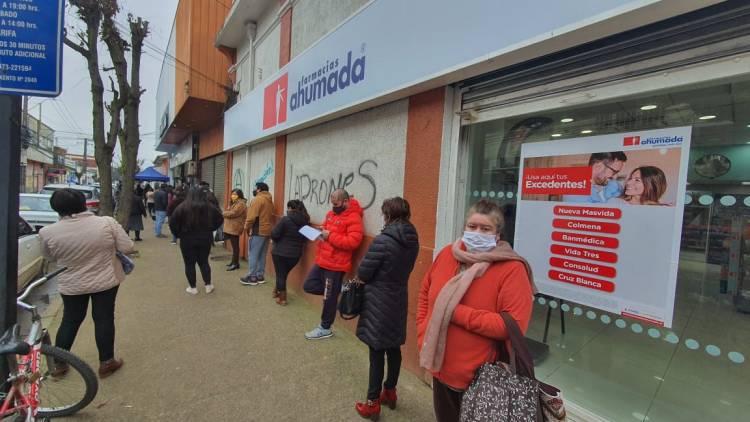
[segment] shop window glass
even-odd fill
[[[513,241],[520,153],[522,143],[683,126],[692,126],[687,193],[682,201],[684,216],[673,328],[664,328],[550,297],[537,297],[528,337],[547,344],[549,354],[537,363],[537,376],[563,389],[566,398],[608,420],[684,421],[689,420],[747,420],[750,407],[750,283],[750,77],[634,96],[613,101],[542,112],[471,125],[464,128],[470,155],[466,208],[481,197],[499,202],[506,216],[505,240]]]

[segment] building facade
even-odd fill
[[[157,93],[156,119],[159,129],[156,141],[156,150],[170,153],[168,175],[177,183],[195,184],[200,181],[207,181],[218,197],[223,197],[228,178],[227,155],[223,148],[223,112],[228,102],[235,97],[232,86],[232,79],[227,71],[233,59],[214,47],[213,40],[223,23],[229,11],[225,3],[207,0],[181,0],[178,5],[160,77]]]
[[[750,5],[741,1],[677,1],[643,2],[620,0],[578,2],[575,10],[562,2],[535,0],[521,4],[488,1],[469,6],[464,2],[416,0],[404,3],[395,0],[235,0],[216,33],[216,48],[232,60],[225,72],[237,94],[224,114],[220,140],[206,148],[184,148],[197,160],[225,154],[227,185],[249,191],[257,180],[271,186],[278,216],[289,198],[304,201],[315,224],[323,221],[331,190],[343,186],[364,205],[367,238],[358,252],[359,258],[383,226],[379,210],[382,200],[399,194],[410,201],[422,248],[409,283],[409,321],[404,366],[419,374],[414,317],[419,286],[436,253],[461,235],[466,209],[480,197],[496,201],[506,213],[505,239],[514,241],[523,146],[554,140],[580,141],[643,131],[689,128],[691,136],[684,197],[669,205],[682,207],[679,256],[672,264],[676,275],[673,321],[670,327],[576,303],[547,294],[535,297],[533,320],[526,336],[538,345],[537,377],[563,389],[573,420],[741,420],[750,402],[743,393],[750,385],[749,346],[750,271],[745,265],[750,233]],[[310,244],[301,263],[289,277],[298,293],[304,275],[313,263],[314,246]],[[531,16],[528,10],[545,10]]]
[[[22,131],[23,135],[21,165],[21,192],[37,193],[46,184],[57,180],[59,173],[64,169],[57,165],[55,158],[60,158],[55,154],[54,138],[55,134],[54,130],[30,114],[26,114],[25,119],[26,124]]]

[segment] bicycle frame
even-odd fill
[[[0,407],[0,419],[14,414],[25,414],[27,422],[35,422],[39,405],[39,396],[41,373],[39,366],[41,361],[41,348],[43,340],[48,338],[48,332],[42,327],[41,317],[37,311],[36,307],[28,304],[23,301],[33,289],[47,281],[66,269],[62,268],[36,281],[26,288],[25,292],[17,299],[17,305],[21,308],[28,311],[32,314],[32,323],[25,342],[31,346],[30,352],[25,355],[21,355],[18,361],[11,355],[7,356],[10,376],[8,380],[12,384]],[[24,394],[23,386],[29,384],[28,394]]]
[[[31,351],[25,355],[21,355],[17,362],[12,356],[8,356],[8,361],[11,371],[11,387],[0,408],[0,417],[5,417],[17,413],[21,414],[25,413],[27,422],[35,421],[39,404],[39,397],[41,373],[40,369],[42,340],[46,334],[40,321],[34,320],[26,342],[33,345]],[[23,388],[25,384],[29,386],[28,393],[24,393]],[[34,315],[35,320],[39,315]]]

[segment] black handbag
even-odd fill
[[[354,278],[345,282],[342,287],[342,292],[338,307],[341,318],[345,320],[349,320],[357,317],[361,311],[364,298],[364,284],[361,280]]]
[[[508,364],[501,361],[483,364],[478,368],[474,379],[462,398],[460,418],[460,422],[503,422],[507,421],[540,422],[566,421],[566,415],[561,392],[556,388],[535,379],[533,361],[517,323],[507,312],[500,313],[510,336],[506,343],[500,343],[501,359],[509,353]]]

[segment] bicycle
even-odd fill
[[[61,268],[31,283],[17,299],[18,307],[31,313],[31,327],[25,340],[20,338],[20,326],[16,324],[5,332],[0,341],[0,355],[7,359],[9,376],[0,389],[0,419],[15,416],[13,422],[44,420],[54,417],[69,416],[86,407],[94,398],[98,390],[98,379],[90,366],[68,351],[52,346],[47,329],[43,327],[41,317],[34,306],[23,302],[32,290],[63,272],[67,268]]]

